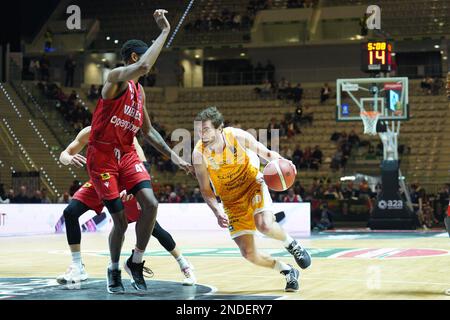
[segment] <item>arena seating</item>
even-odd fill
[[[146,88],[147,106],[148,111],[155,116],[155,120],[166,127],[167,133],[181,127],[193,132],[193,120],[197,112],[206,106],[215,105],[223,112],[225,119],[232,122],[239,121],[243,128],[265,129],[273,116],[280,122],[286,113],[293,113],[296,107],[292,104],[284,102],[273,97],[269,99],[260,99],[254,92],[254,86],[229,86],[225,87],[190,88],[177,88],[174,102],[165,102],[165,88]],[[449,104],[444,92],[439,96],[425,95],[420,87],[420,81],[412,80],[410,84],[410,121],[402,123],[399,143],[410,147],[411,153],[401,156],[401,168],[409,183],[418,181],[431,193],[449,180],[448,165],[450,157],[450,140],[448,121],[446,115],[449,109]],[[328,161],[336,151],[336,146],[330,139],[331,134],[336,131],[340,132],[354,129],[361,138],[369,140],[376,146],[379,142],[379,138],[362,135],[363,127],[361,122],[335,123],[335,101],[332,97],[323,105],[319,105],[319,94],[322,83],[304,83],[303,105],[309,105],[314,117],[313,125],[301,127],[302,133],[289,138],[281,138],[280,151],[288,144],[293,151],[298,143],[301,148],[319,146],[323,153],[324,162],[318,170],[301,170],[297,178],[307,187],[314,177],[330,177],[334,182],[342,175],[358,172],[378,175],[380,158],[370,160],[361,155],[364,151],[355,152],[349,162],[345,171],[331,172]],[[6,117],[11,128],[23,146],[32,161],[38,168],[43,167],[59,193],[65,190],[75,176],[82,181],[87,178],[86,172],[74,168],[72,172],[66,167],[60,168],[56,158],[60,151],[52,152],[51,146],[60,147],[55,138],[42,120],[31,118],[35,128],[26,120],[18,118],[16,112],[21,112],[27,120],[31,115],[12,88],[7,84],[2,86],[10,96],[11,102],[4,93],[0,94],[0,103],[3,110],[8,110]],[[158,171],[154,169],[152,173],[156,183],[184,183],[191,187],[197,184],[195,179],[186,177],[183,172],[171,173]],[[3,177],[10,175],[11,165],[17,170],[31,169],[30,164],[26,169],[20,161],[12,161],[10,157],[2,157],[5,161],[0,166],[0,172]],[[42,141],[36,143],[35,136],[42,135]],[[85,91],[77,90],[83,100]],[[6,130],[6,126],[1,122],[0,129]],[[66,88],[65,92],[70,92],[72,88]],[[12,101],[17,111],[13,108]],[[92,102],[91,109],[95,106]],[[6,152],[3,147],[2,153]]]
[[[47,188],[50,196],[55,197],[59,196],[66,190],[68,185],[74,179],[84,180],[88,177],[84,170],[77,169],[70,167],[65,167],[60,164],[58,160],[62,147],[59,143],[57,139],[42,119],[33,116],[19,97],[10,84],[1,84],[0,95],[0,108],[3,110],[0,128],[2,132],[2,140],[1,157],[4,162],[4,166],[0,166],[0,172],[2,177],[2,181],[8,182],[11,176],[11,171],[41,171],[41,184]]]

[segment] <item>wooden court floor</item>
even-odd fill
[[[272,270],[256,267],[240,257],[235,245],[226,232],[189,232],[173,231],[172,234],[179,247],[194,266],[199,283],[216,289],[213,294],[231,296],[269,297],[277,299],[422,299],[450,299],[446,292],[450,287],[450,240],[445,233],[383,233],[379,234],[365,233],[331,233],[314,235],[309,238],[299,240],[312,253],[313,261],[309,269],[301,270],[300,291],[296,293],[285,293],[283,289],[285,284],[284,278]],[[64,234],[45,236],[11,237],[0,237],[0,278],[52,278],[65,271],[70,261],[70,257]],[[103,279],[108,261],[107,233],[83,233],[82,243],[83,259],[90,277]],[[147,266],[153,270],[155,276],[148,281],[149,290],[152,290],[152,282],[159,280],[177,282],[182,281],[182,276],[174,259],[166,253],[156,240],[152,238],[145,258]],[[295,266],[295,260],[288,255],[278,242],[268,239],[259,237],[257,241],[260,248]],[[134,244],[134,230],[129,230],[124,245],[122,263],[126,260]],[[129,280],[124,273],[123,278]]]

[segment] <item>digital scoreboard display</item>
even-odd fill
[[[362,44],[362,48],[361,53],[362,54],[361,61],[361,70],[364,72],[371,72],[369,73],[378,72],[387,72],[391,71],[391,65],[392,57],[391,59],[392,48],[392,44],[386,41],[369,41],[369,42]]]

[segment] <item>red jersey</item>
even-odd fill
[[[133,139],[143,124],[143,96],[140,85],[133,82],[135,81],[129,80],[127,89],[121,96],[115,99],[99,99],[92,118],[91,131],[89,139],[89,143],[99,148],[117,148],[126,152],[132,149],[133,143]]]

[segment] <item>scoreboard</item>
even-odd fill
[[[362,44],[361,55],[361,69],[363,72],[367,72],[371,73],[376,72],[387,72],[391,71],[392,57],[391,58],[392,48],[392,44],[386,41],[369,41],[369,42]]]

